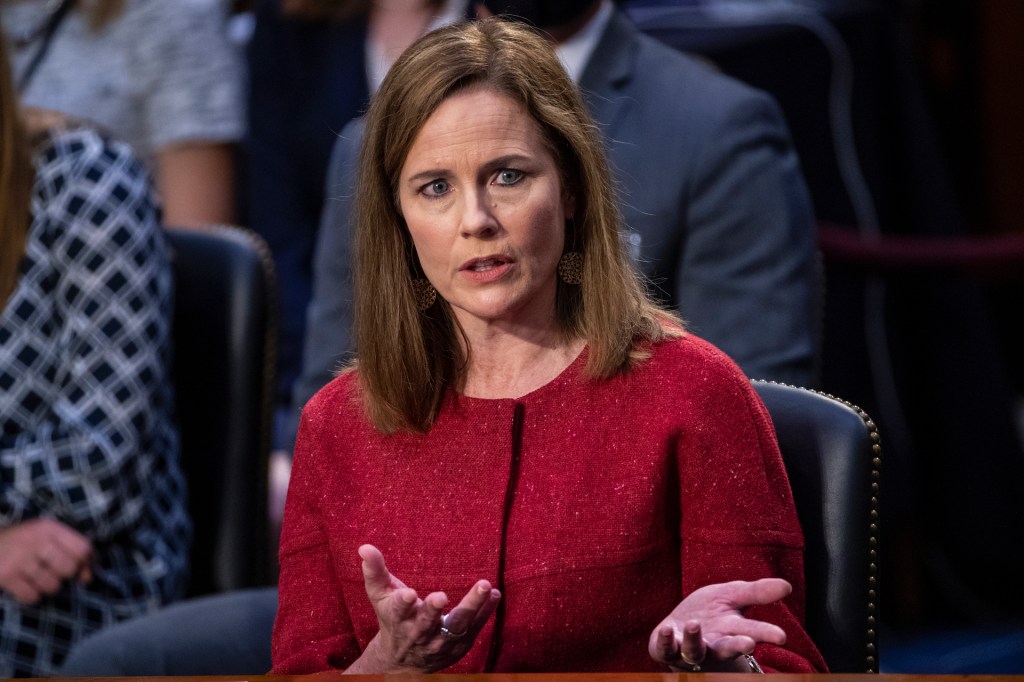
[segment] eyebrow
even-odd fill
[[[509,154],[491,160],[484,164],[483,168],[488,172],[512,165],[524,163],[532,163],[533,159],[529,156],[520,154]],[[447,169],[439,168],[421,171],[411,176],[407,179],[407,183],[413,184],[423,182],[450,175],[451,171]]]

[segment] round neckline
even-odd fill
[[[479,405],[513,403],[518,403],[533,400],[568,383],[581,374],[581,367],[586,361],[590,347],[585,343],[577,356],[558,374],[546,383],[518,397],[489,398],[468,396],[462,393],[451,392],[452,397],[461,403],[470,403]]]

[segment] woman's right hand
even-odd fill
[[[92,579],[91,566],[92,546],[87,538],[63,523],[50,519],[33,519],[0,530],[0,589],[7,592],[22,604],[36,604],[43,596],[57,593],[65,579],[75,579],[85,584]]]
[[[388,571],[381,552],[371,544],[359,547],[366,591],[378,618],[379,631],[358,660],[345,671],[351,674],[406,672],[433,672],[450,666],[459,660],[471,649],[479,632],[496,607],[502,596],[485,580],[478,581],[451,612],[442,618],[442,612],[449,602],[444,592],[432,592],[423,598]]]

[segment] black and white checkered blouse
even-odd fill
[[[32,219],[18,284],[0,314],[0,529],[37,517],[50,517],[70,526],[92,540],[95,556],[93,581],[86,586],[68,580],[58,593],[26,607],[0,590],[0,677],[53,674],[71,645],[94,630],[142,613],[180,595],[185,580],[189,531],[183,477],[179,471],[168,374],[171,277],[158,215],[146,173],[125,146],[84,128],[52,133],[35,148],[37,174],[31,205]]]

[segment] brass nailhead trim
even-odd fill
[[[875,618],[873,614],[877,611],[876,592],[877,580],[875,576],[877,572],[877,552],[878,540],[877,536],[878,526],[875,522],[878,518],[878,498],[881,461],[881,437],[876,424],[865,411],[850,402],[824,392],[769,380],[768,383],[809,391],[847,406],[860,416],[869,432],[869,437],[872,442],[872,451],[875,456],[871,460],[871,477],[873,481],[871,485],[870,516],[869,556],[871,560],[869,564],[869,573],[868,606],[867,652],[866,661],[867,673],[876,673],[876,643]]]

